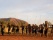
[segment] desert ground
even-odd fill
[[[3,35],[5,36],[0,35],[0,40],[53,40],[53,37],[52,36],[48,37],[43,36],[43,37],[32,35],[34,36],[28,35]]]

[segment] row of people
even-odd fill
[[[32,25],[32,27],[29,23],[27,27],[26,25],[26,27],[22,25],[21,28],[22,28],[21,31],[22,29],[22,34],[24,34],[24,29],[26,29],[25,33],[26,31],[26,34],[30,33],[29,34],[33,33],[31,34],[35,33],[37,36],[37,32],[38,33],[42,34],[40,35],[43,36],[43,31],[44,33],[44,35],[47,36],[48,29],[47,25],[42,25],[36,26],[38,25]],[[18,26],[16,26],[12,25],[12,32],[16,32],[16,33],[20,31],[18,30],[20,30]],[[5,27],[1,25],[1,34],[4,35],[4,31],[3,31]],[[8,34],[10,34],[10,31],[11,27],[8,23]],[[53,27],[53,26],[52,25],[52,27]],[[15,30],[15,28],[16,28],[16,29]]]
[[[29,34],[33,33],[31,34],[35,33],[37,35],[39,33],[40,33],[42,37],[44,35],[47,36],[48,30],[48,29],[47,25],[42,25],[42,24],[38,26],[36,25],[32,25],[32,27],[29,23],[28,27],[27,25],[25,29],[26,29],[26,34],[29,33]],[[22,35],[24,32],[24,26],[22,26]],[[52,25],[52,27],[53,27],[53,26]],[[53,29],[52,28],[52,30],[53,30]],[[44,33],[45,34],[43,34],[43,33]]]

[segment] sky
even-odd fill
[[[43,21],[50,21],[53,25],[53,0],[0,0],[0,18],[10,18],[8,17],[20,19],[26,21],[31,24],[40,24],[45,22]]]

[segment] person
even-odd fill
[[[28,31],[30,35],[31,33],[31,26],[32,25],[28,24]]]
[[[24,26],[22,24],[21,28],[22,26],[22,35],[24,31]]]
[[[45,22],[45,26],[44,29],[45,27],[44,34],[47,38],[48,28],[48,27],[46,23]]]
[[[2,24],[1,30],[1,34],[4,35],[4,30],[5,26]]]
[[[16,33],[18,32],[19,34],[19,27],[17,25],[16,28],[17,26]]]
[[[4,31],[5,25],[4,27],[3,23],[1,23],[1,34],[4,35]]]
[[[1,28],[1,32],[3,36],[4,34],[4,28]]]
[[[27,31],[28,27],[26,25],[26,35],[27,33],[28,29]]]
[[[46,26],[45,28],[44,35],[47,37],[48,28]]]
[[[8,34],[10,34],[10,30],[11,28],[8,22]]]
[[[39,31],[41,35],[42,38],[43,34],[43,28],[42,24],[38,26],[41,28],[39,30],[41,31]]]
[[[46,21],[45,20],[45,24],[44,27],[45,25],[44,29],[45,27],[44,34],[47,38],[48,28],[48,22]]]
[[[35,23],[35,27],[34,25],[35,29],[35,33],[37,36],[38,27]]]
[[[35,29],[34,28],[34,23],[31,28],[32,28],[32,34],[33,34]]]
[[[16,33],[15,32],[15,27],[16,26],[12,25],[12,32]]]

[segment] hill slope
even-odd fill
[[[2,22],[6,24],[10,23],[12,25],[19,26],[24,25],[25,26],[29,24],[25,21],[19,19],[13,18],[0,18],[0,22]]]

